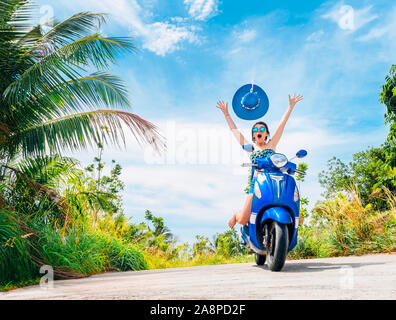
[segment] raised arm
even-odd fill
[[[285,113],[284,114],[275,132],[269,142],[270,147],[275,150],[276,147],[279,142],[284,130],[284,128],[286,124],[293,109],[297,102],[301,101],[303,98],[303,96],[299,94],[297,97],[295,93],[293,97],[292,96],[291,98],[289,94],[289,106]]]
[[[249,144],[250,142],[244,138],[244,137],[241,133],[237,128],[230,115],[228,111],[228,103],[229,102],[225,103],[222,101],[218,101],[216,107],[220,109],[223,113],[230,129],[233,133],[238,142],[241,146],[244,144]]]

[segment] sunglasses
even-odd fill
[[[252,129],[252,132],[256,133],[257,132],[260,130],[260,132],[265,132],[266,131],[265,127],[262,127],[258,128],[256,127]]]

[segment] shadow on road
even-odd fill
[[[350,268],[358,268],[366,266],[375,265],[382,265],[386,263],[335,263],[313,262],[305,262],[297,263],[299,262],[289,263],[286,262],[281,272],[297,273],[302,272],[319,272],[327,270],[338,269],[345,267]],[[264,266],[252,265],[254,267],[269,271],[267,264],[263,265]]]

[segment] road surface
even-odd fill
[[[129,272],[120,272],[100,274],[81,279],[53,281],[53,288],[43,288],[38,285],[14,290],[0,294],[0,299],[140,299],[145,300],[156,299],[245,299],[379,299],[396,299],[396,253],[332,258],[287,261],[285,266],[281,272],[272,272],[265,266],[260,267],[252,263],[217,265]]]

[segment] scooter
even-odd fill
[[[305,173],[297,169],[295,163],[289,161],[285,155],[279,153],[275,153],[263,158],[256,158],[254,163],[241,164],[245,167],[251,166],[259,172],[254,183],[254,191],[251,210],[251,214],[249,223],[241,228],[242,238],[246,247],[255,253],[255,260],[257,265],[264,265],[267,259],[268,266],[271,271],[280,271],[284,266],[287,254],[296,246],[299,222],[300,200],[299,192],[293,175],[297,173],[305,175]],[[296,158],[302,158],[307,155],[307,151],[301,150],[296,153]]]

